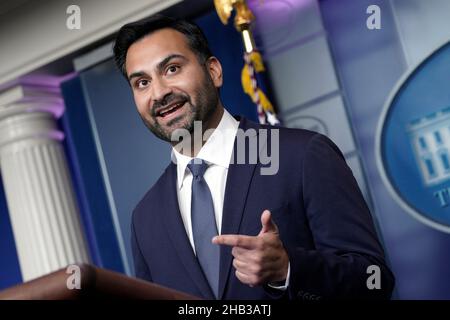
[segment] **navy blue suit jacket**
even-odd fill
[[[299,129],[277,128],[279,132],[279,169],[276,175],[262,175],[260,170],[265,162],[259,157],[257,163],[238,164],[236,160],[229,167],[225,193],[221,234],[234,234],[257,235],[261,228],[260,217],[264,209],[270,209],[274,220],[278,226],[282,242],[289,256],[291,270],[289,287],[284,293],[266,286],[250,287],[240,282],[235,275],[230,246],[221,246],[219,291],[221,299],[301,299],[305,300],[331,298],[390,298],[394,283],[394,277],[386,265],[383,250],[376,233],[370,213],[352,173],[336,145],[321,134]],[[163,174],[135,208],[132,219],[132,247],[137,277],[208,299],[214,299],[213,294],[194,254],[183,224],[178,205],[176,186],[177,173],[175,164],[170,163]],[[250,129],[254,138],[263,138],[258,129],[269,129],[268,138],[259,140],[259,151],[266,152],[272,150],[271,131],[275,127],[259,125],[242,117],[239,127],[244,130]],[[369,276],[366,269],[371,265],[377,265],[381,271],[381,289],[369,290],[366,283]],[[235,154],[237,145],[235,140]]]

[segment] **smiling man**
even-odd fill
[[[353,176],[338,148],[326,137],[310,131],[258,125],[244,118],[234,119],[223,107],[219,94],[223,79],[221,63],[212,55],[201,29],[189,22],[158,15],[121,27],[113,50],[117,65],[131,86],[137,108],[144,123],[156,136],[172,145],[172,161],[160,178],[134,209],[132,221],[132,244],[136,275],[143,279],[209,299],[268,299],[389,298],[394,284],[394,279],[384,260],[384,254],[374,229],[370,213]],[[275,174],[262,175],[262,153],[269,151],[276,152],[280,167]],[[235,161],[239,155],[241,133],[246,138],[243,151],[250,151],[252,138],[258,137],[257,161]],[[374,285],[368,285],[371,269],[378,271]],[[200,135],[195,134],[200,126]]]
[[[146,126],[158,137],[171,143],[171,135],[177,129],[183,128],[191,132],[195,121],[203,121],[205,129],[214,128],[218,125],[223,113],[223,108],[219,101],[217,89],[222,83],[222,73],[221,66],[217,59],[207,53],[202,56],[195,54],[189,47],[184,35],[174,29],[164,28],[132,44],[128,50],[125,66],[129,71],[128,79],[131,85],[138,110]],[[159,59],[149,59],[149,57],[159,57]]]

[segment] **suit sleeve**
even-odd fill
[[[334,143],[323,135],[316,134],[308,143],[302,166],[303,202],[315,245],[315,250],[307,250],[303,248],[284,244],[290,259],[291,273],[288,291],[289,297],[293,299],[325,299],[330,298],[389,299],[395,282],[393,275],[386,265],[383,250],[376,233],[370,213],[355,179],[342,154]],[[367,282],[372,273],[368,273],[367,268],[372,265],[379,266],[381,289],[368,289]]]
[[[152,281],[152,279],[150,271],[146,262],[142,254],[140,247],[138,243],[136,232],[135,233],[134,221],[132,221],[131,226],[131,244],[134,263],[135,275],[138,278],[149,281]]]

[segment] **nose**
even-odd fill
[[[172,93],[172,90],[170,86],[161,78],[157,78],[153,79],[151,88],[152,88],[151,96],[154,103],[156,101],[161,101],[168,95]]]

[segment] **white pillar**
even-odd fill
[[[63,102],[59,95],[57,88],[17,85],[0,93],[0,167],[23,280],[27,281],[77,262],[89,262],[85,238],[80,224],[78,207],[66,159],[61,141],[65,136],[57,127],[56,118],[60,117],[64,109]]]

